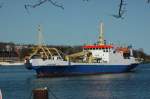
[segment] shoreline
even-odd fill
[[[13,62],[0,62],[0,66],[20,66],[24,65],[24,62],[22,61],[15,61]]]

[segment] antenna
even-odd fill
[[[43,42],[42,43],[43,39],[41,27],[41,25],[38,25],[38,46],[41,47]]]
[[[99,45],[104,45],[104,36],[103,27],[103,23],[101,21],[100,26],[100,30],[99,41]]]

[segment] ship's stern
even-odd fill
[[[26,68],[30,70],[31,69],[33,69],[31,62],[30,64],[30,59],[25,59],[25,60],[24,64]]]

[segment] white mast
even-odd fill
[[[99,45],[104,45],[104,36],[103,27],[103,23],[101,21],[100,26],[100,30],[99,41]]]
[[[38,47],[42,47],[43,39],[41,27],[41,25],[38,25]]]

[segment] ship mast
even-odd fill
[[[42,47],[42,45],[43,41],[42,43],[43,39],[42,32],[41,25],[38,25],[38,47]]]
[[[101,21],[100,26],[99,34],[100,32],[99,39],[99,45],[104,45],[104,36],[103,27],[103,23]]]

